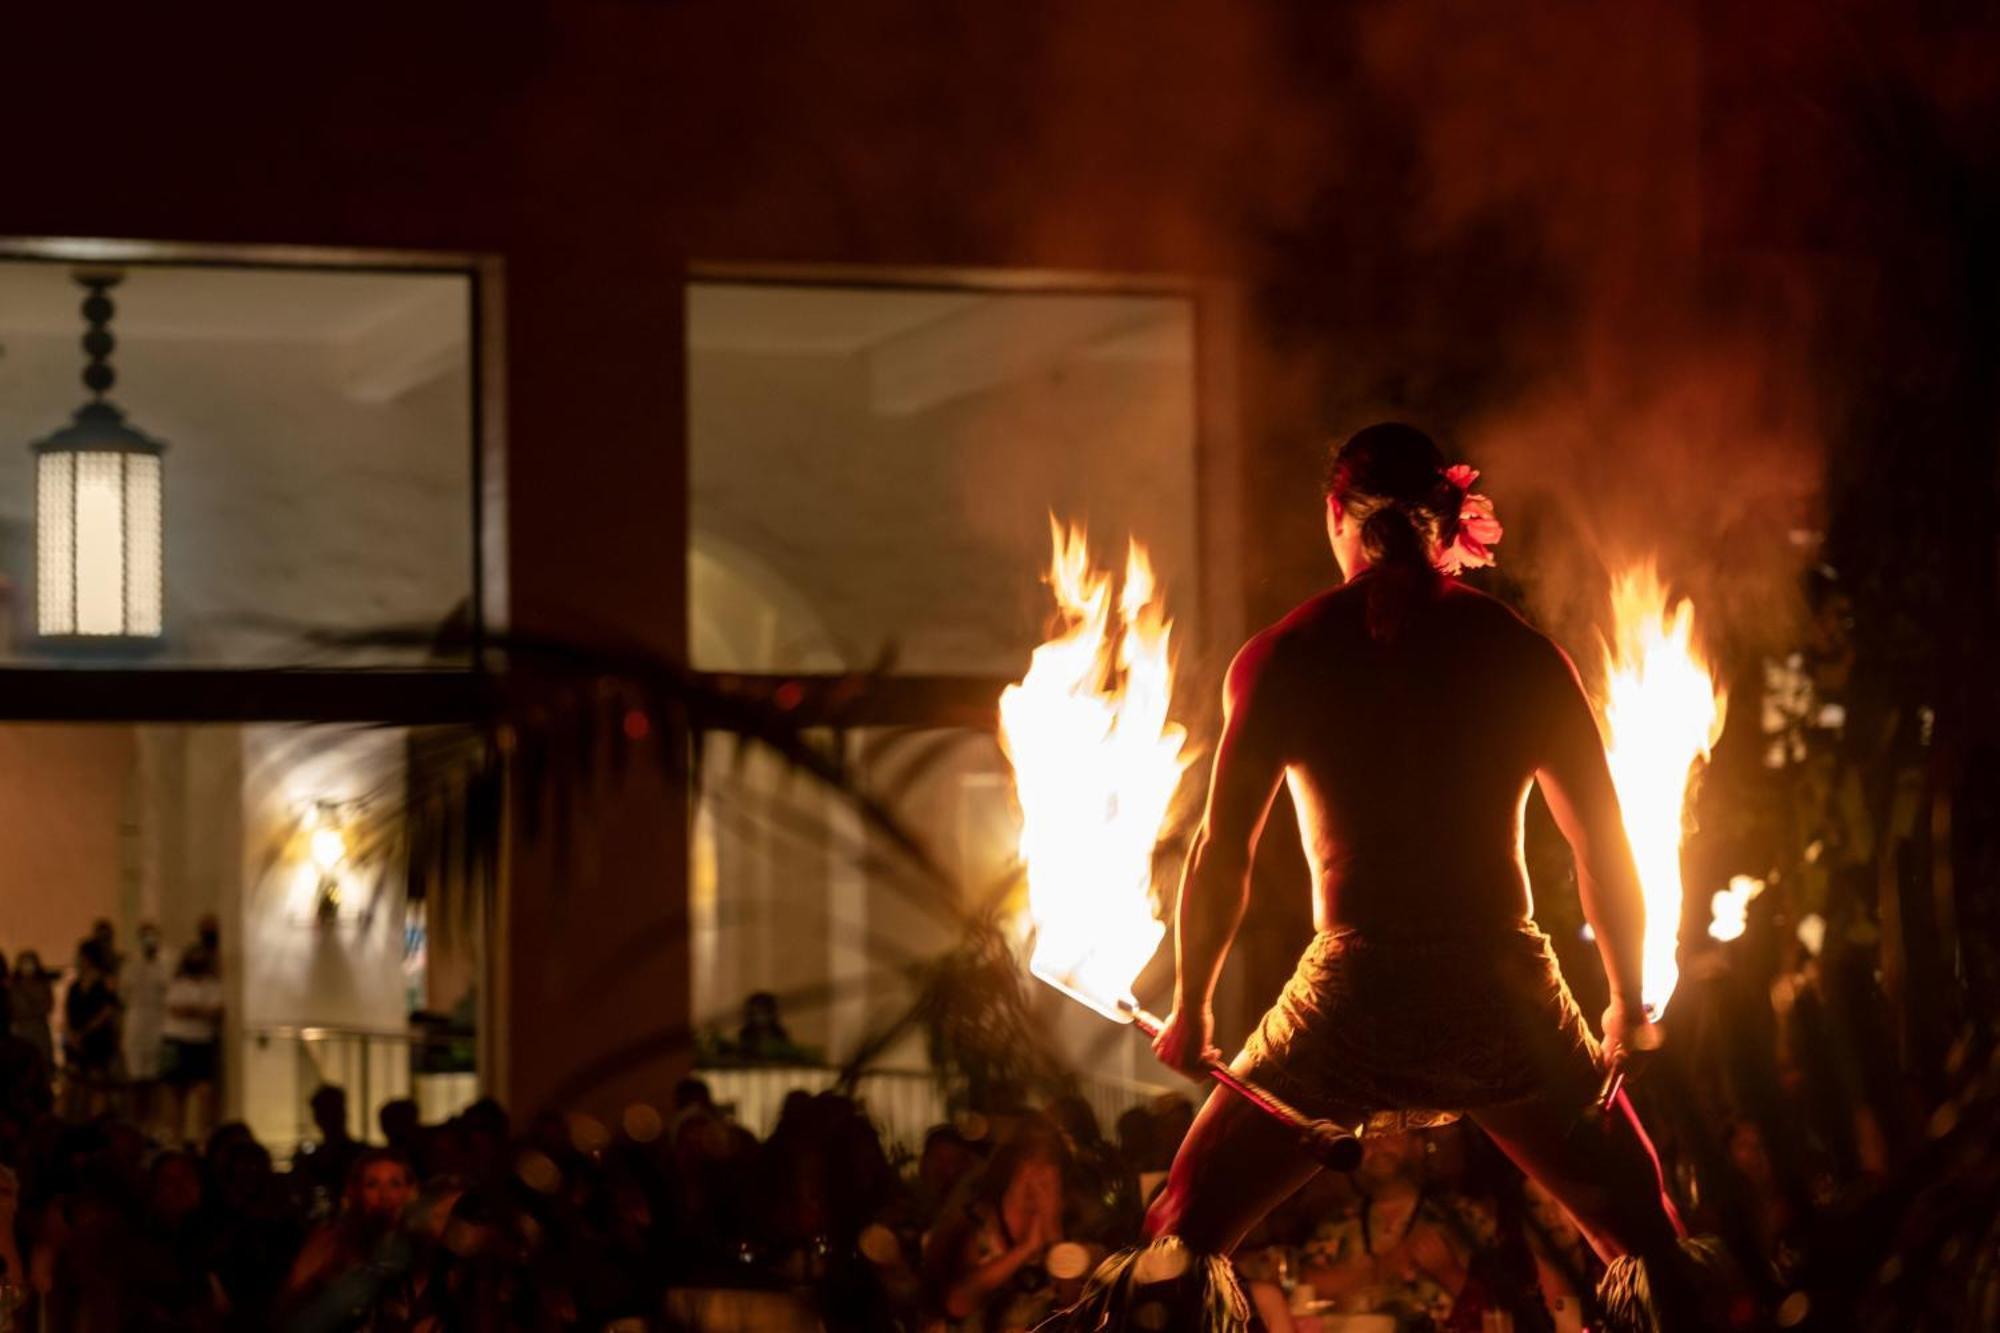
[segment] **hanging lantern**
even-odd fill
[[[81,270],[74,276],[88,293],[80,308],[88,327],[81,343],[88,359],[81,378],[93,396],[74,412],[73,422],[31,446],[36,456],[37,626],[43,641],[62,647],[144,650],[158,645],[164,632],[162,443],[133,428],[106,396],[116,378],[109,361],[115,342],[108,328],[115,308],[107,293],[123,276],[115,271]]]

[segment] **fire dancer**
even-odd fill
[[[1311,867],[1316,934],[1292,978],[1232,1066],[1309,1114],[1377,1132],[1440,1124],[1466,1112],[1570,1213],[1598,1253],[1629,1283],[1638,1264],[1671,1322],[1685,1281],[1678,1243],[1683,1233],[1650,1144],[1622,1091],[1604,1116],[1593,1107],[1604,1074],[1655,1042],[1641,1000],[1643,898],[1594,717],[1567,656],[1505,606],[1450,577],[1464,567],[1489,563],[1500,529],[1469,468],[1450,467],[1425,433],[1385,423],[1360,431],[1334,454],[1326,486],[1327,533],[1346,583],[1305,603],[1243,647],[1227,673],[1225,715],[1206,811],[1187,864],[1177,913],[1177,992],[1153,1049],[1167,1065],[1197,1075],[1213,1051],[1211,994],[1246,905],[1251,857],[1281,778],[1291,791]],[[1213,1095],[1202,1109],[1147,1220],[1150,1239],[1176,1238],[1193,1256],[1227,1256],[1256,1222],[1320,1169],[1288,1130],[1237,1096]],[[1580,890],[1611,984],[1600,1047],[1576,1006],[1547,939],[1534,924],[1520,841],[1527,794],[1537,781],[1576,857]],[[1130,1296],[1131,1281],[1107,1270],[1094,1282],[1094,1322]]]

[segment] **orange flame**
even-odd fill
[[[1018,850],[1027,870],[1029,913],[1034,932],[1030,970],[1116,1020],[1130,1017],[1118,1008],[1165,935],[1152,892],[1152,855],[1184,767],[1185,730],[1167,719],[1171,701],[1170,624],[1146,551],[1131,542],[1113,623],[1112,575],[1093,567],[1083,531],[1051,520],[1054,554],[1048,579],[1062,615],[1062,631],[1034,651],[1027,675],[1001,693],[1000,738],[1013,768],[1023,823]]]
[[[1611,584],[1612,634],[1606,642],[1603,712],[1607,731],[1607,753],[1627,833],[1637,863],[1646,909],[1641,999],[1655,1019],[1663,1014],[1678,981],[1677,942],[1684,904],[1680,858],[1692,766],[1707,756],[1723,726],[1726,694],[1693,644],[1694,608],[1685,598],[1670,603],[1655,567],[1649,562],[1620,571]]]

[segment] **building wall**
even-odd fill
[[[682,286],[693,260],[788,260],[1186,271],[1202,258],[1166,218],[1186,216],[1216,161],[1210,108],[1129,65],[1116,76],[1130,108],[1105,125],[1080,121],[1056,140],[1053,171],[1021,156],[1023,126],[1047,121],[1035,104],[1063,91],[1067,44],[1032,7],[988,30],[926,10],[921,34],[894,5],[766,13],[756,6],[601,5],[455,12],[355,10],[275,62],[262,35],[141,14],[120,22],[120,41],[89,32],[97,97],[76,99],[65,81],[10,81],[0,105],[37,131],[18,147],[0,233],[462,249],[497,253],[506,263],[509,613],[520,629],[682,653],[687,623]],[[687,1055],[686,785],[667,768],[643,764],[584,798],[571,851],[518,835],[512,850],[496,1017],[508,1032],[495,1086],[522,1113],[553,1099],[615,1109],[635,1096],[663,1097]],[[1150,15],[1134,30],[1186,66],[1209,59],[1189,27]],[[18,37],[28,48],[77,49],[85,34],[48,15]]]
[[[35,949],[46,967],[66,966],[95,918],[118,919],[131,874],[132,840],[127,837],[130,793],[138,746],[132,727],[0,725],[0,806],[9,827],[0,839],[0,949],[10,962],[23,949]]]

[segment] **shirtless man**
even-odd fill
[[[1312,872],[1317,938],[1234,1066],[1314,1115],[1381,1130],[1433,1124],[1465,1112],[1569,1211],[1600,1256],[1667,1260],[1682,1233],[1649,1142],[1623,1094],[1605,1117],[1591,1111],[1602,1073],[1651,1043],[1640,1001],[1643,901],[1594,717],[1566,655],[1507,608],[1443,572],[1487,560],[1483,543],[1499,536],[1488,505],[1466,499],[1472,473],[1449,468],[1430,439],[1409,426],[1379,425],[1360,432],[1336,454],[1327,485],[1327,531],[1346,583],[1309,601],[1244,646],[1227,673],[1224,726],[1203,823],[1189,855],[1177,913],[1177,993],[1154,1049],[1168,1065],[1197,1075],[1212,1046],[1211,993],[1246,905],[1251,857],[1281,779],[1291,792]],[[1236,1097],[1213,1095],[1201,1111],[1148,1218],[1149,1237],[1177,1236],[1196,1254],[1228,1255],[1254,1223],[1318,1170],[1290,1133]],[[1582,900],[1611,982],[1601,1048],[1583,1022],[1545,937],[1535,928],[1520,842],[1527,792],[1537,782],[1575,854]]]

